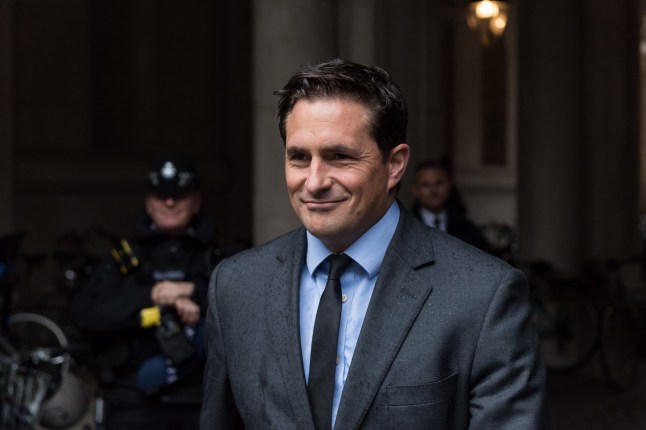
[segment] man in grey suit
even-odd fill
[[[529,322],[528,286],[521,273],[499,260],[416,220],[395,198],[411,152],[406,142],[407,109],[399,88],[382,69],[339,60],[302,67],[277,94],[279,126],[285,146],[286,183],[291,203],[304,227],[223,261],[214,271],[210,284],[206,339],[208,356],[201,424],[202,430],[247,429],[543,429],[552,428],[545,387],[545,372],[536,336]],[[346,260],[344,268],[336,269],[336,260]]]

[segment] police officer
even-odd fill
[[[129,240],[120,240],[111,251],[109,256],[97,267],[72,302],[71,314],[74,322],[95,348],[98,374],[107,407],[106,428],[115,430],[144,429],[164,430],[197,429],[202,395],[203,346],[202,337],[208,278],[214,265],[213,257],[212,226],[199,214],[202,196],[199,190],[200,179],[195,161],[187,155],[179,153],[162,153],[152,157],[147,177],[148,192],[144,200],[145,209],[139,221],[135,237]]]

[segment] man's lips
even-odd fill
[[[175,217],[179,215],[181,213],[178,211],[162,211],[161,210],[160,215],[167,217]]]
[[[304,203],[308,210],[315,211],[323,211],[335,209],[339,205],[343,202],[343,199],[333,200],[327,199],[329,200],[303,200],[303,204]]]

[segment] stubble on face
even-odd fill
[[[385,162],[375,141],[367,131],[368,116],[365,106],[350,99],[329,99],[301,100],[296,103],[287,120],[286,127],[285,169],[288,192],[293,209],[307,230],[322,241],[333,252],[342,252],[383,216],[394,198],[393,193],[389,193],[390,186],[389,163]]]

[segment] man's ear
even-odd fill
[[[410,156],[410,147],[405,143],[401,143],[391,150],[388,160],[389,176],[388,189],[390,190],[396,187],[401,180],[405,172]]]

